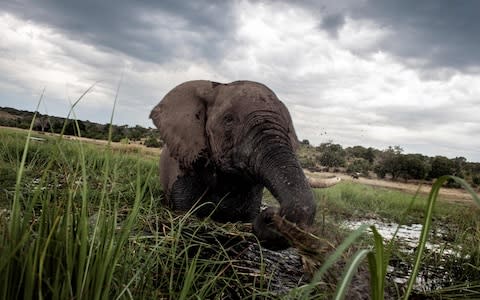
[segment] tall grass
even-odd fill
[[[259,296],[270,298],[274,294],[268,290],[268,273],[256,274],[251,286],[243,286],[240,282],[251,275],[244,273],[236,260],[231,258],[232,248],[243,241],[246,234],[231,224],[221,225],[213,224],[207,220],[197,220],[188,213],[180,216],[171,213],[160,205],[161,189],[158,178],[158,159],[144,158],[135,153],[127,153],[110,148],[47,136],[44,142],[31,141],[26,138],[32,134],[0,129],[0,157],[4,164],[3,170],[18,174],[20,168],[24,168],[18,183],[2,181],[2,189],[6,190],[0,225],[0,299],[38,298],[65,299],[140,299],[163,298],[181,299],[226,297],[233,295],[244,298]],[[19,148],[20,141],[28,141],[28,147]],[[13,207],[17,207],[17,215],[13,215]]]
[[[422,221],[424,216],[424,211],[428,201],[428,196],[418,194],[413,196],[404,192],[390,189],[373,187],[353,182],[342,182],[331,188],[325,189],[315,189],[314,193],[319,200],[325,197],[329,215],[337,219],[354,218],[378,217],[383,218],[397,222],[418,223]],[[458,215],[468,212],[471,202],[466,200],[464,204],[458,203],[451,203],[447,201],[443,201],[433,208],[434,215],[439,218],[449,218],[445,221],[456,221]],[[411,204],[407,215],[398,212],[404,212]],[[411,203],[411,198],[415,198],[415,201]]]
[[[410,201],[406,201],[404,194],[390,191],[379,191],[384,197],[379,197],[378,190],[354,184],[339,185],[333,189],[316,191],[317,195],[324,198],[326,194],[332,198],[339,197],[340,201],[336,200],[328,204],[332,204],[334,213],[340,215],[348,214],[359,217],[364,213],[371,217],[372,208],[376,208],[374,215],[378,217],[388,217],[392,220],[391,212],[397,212],[398,226],[393,238],[385,245],[382,237],[374,226],[370,226],[373,234],[373,246],[366,248],[360,249],[352,256],[343,273],[336,288],[334,299],[343,299],[347,292],[350,281],[364,258],[368,258],[368,263],[370,275],[370,294],[373,299],[384,299],[386,275],[388,265],[394,251],[395,236],[399,228],[413,212],[423,211],[423,225],[421,235],[416,248],[414,262],[406,287],[402,294],[402,299],[409,299],[421,266],[429,233],[431,229],[435,206],[437,202],[439,191],[443,184],[449,180],[455,181],[470,193],[474,202],[480,207],[480,198],[463,179],[453,176],[443,176],[434,183],[428,198],[419,200],[418,193]],[[327,268],[340,258],[342,253],[361,237],[366,228],[365,224],[349,235],[324,264],[316,274],[311,284],[307,285],[305,291],[311,292],[312,288],[322,282],[322,278],[326,273]],[[439,296],[449,293],[448,297],[469,296],[480,295],[480,279],[475,281],[456,285],[450,288],[446,288],[430,293]],[[480,233],[476,232],[473,251],[468,256],[478,257],[480,250],[478,240]],[[444,203],[440,208],[443,214],[452,209],[454,205]],[[480,219],[476,209],[476,215],[472,217],[473,222],[465,222],[469,225]],[[456,217],[461,225],[464,221],[463,219],[467,214],[462,214]],[[480,271],[480,263],[476,262],[475,268]],[[463,213],[469,209],[464,207]],[[361,188],[364,192],[357,192]],[[404,212],[398,215],[398,211]]]
[[[125,220],[118,224],[118,200],[122,195],[118,193],[98,193],[91,187],[96,183],[87,181],[99,172],[104,182],[111,180],[115,182],[119,177],[117,171],[110,175],[102,166],[103,157],[89,149],[85,149],[81,142],[71,145],[60,139],[48,139],[48,145],[28,158],[31,129],[27,135],[20,163],[15,162],[17,178],[11,206],[7,208],[9,221],[0,228],[1,244],[0,272],[2,279],[2,298],[6,299],[39,297],[44,298],[87,298],[96,299],[108,297],[114,284],[114,274],[124,246],[127,242],[138,215],[141,201],[149,187],[145,179],[138,175],[132,186],[135,196]],[[15,145],[15,140],[2,139],[3,149],[18,150]],[[104,205],[98,206],[94,229],[91,225],[92,209],[99,202]],[[134,168],[140,173],[142,167],[138,162]],[[28,169],[30,177],[24,178],[24,171]],[[105,151],[105,157],[110,157],[109,151]],[[154,168],[150,168],[146,174],[151,174]]]
[[[480,198],[473,190],[463,179],[453,176],[442,176],[436,180],[432,187],[431,191],[428,198],[428,205],[425,211],[424,221],[420,238],[416,251],[415,263],[413,267],[412,274],[409,279],[406,290],[404,295],[404,299],[408,299],[413,289],[416,277],[418,274],[420,266],[428,236],[432,221],[433,209],[437,200],[439,191],[443,184],[449,180],[453,180],[460,185],[470,193],[473,199],[478,206],[480,206]]]
[[[158,160],[147,159],[136,154],[116,151],[108,146],[98,146],[48,136],[44,142],[31,141],[32,131],[25,133],[0,130],[0,171],[11,179],[3,180],[0,222],[0,298],[5,299],[66,299],[146,299],[157,298],[190,299],[226,298],[230,296],[241,298],[276,298],[281,297],[270,289],[270,274],[255,274],[256,281],[245,284],[249,272],[237,267],[242,263],[231,255],[232,249],[248,235],[231,224],[220,225],[204,220],[196,220],[190,212],[184,215],[174,215],[160,206],[158,197],[161,191],[157,174]],[[434,185],[428,198],[417,197],[411,202],[402,195],[395,192],[376,190],[353,184],[341,184],[333,188],[316,191],[318,197],[327,197],[329,212],[336,216],[358,216],[369,213],[395,219],[399,222],[423,220],[424,224],[409,282],[403,293],[405,300],[410,295],[424,254],[424,250],[433,215],[453,215],[454,206],[443,204],[435,208],[440,186],[449,178],[455,180],[471,192],[473,199],[480,205],[478,197],[463,181],[455,177],[442,177]],[[338,262],[344,260],[344,253],[362,237],[368,226],[363,226],[351,234],[326,258],[315,258],[323,263],[310,284],[300,286],[282,297],[289,298],[309,299],[313,297],[343,299],[346,294],[353,276],[366,257],[371,278],[370,292],[373,299],[382,299],[384,295],[386,270],[393,252],[391,243],[386,245],[379,233],[372,227],[373,243],[367,246],[362,242],[343,270],[333,293],[320,293],[332,268],[338,267]],[[443,289],[445,294],[455,292],[469,295],[464,284]],[[474,221],[464,221],[467,227],[478,231]],[[479,251],[477,242],[468,251]],[[472,262],[473,267],[479,267],[478,262]],[[403,217],[397,211],[404,211]]]

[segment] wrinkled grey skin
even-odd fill
[[[166,145],[161,155],[160,168],[160,178],[164,189],[166,202],[172,209],[186,211],[196,205],[202,205],[195,213],[201,217],[211,215],[212,219],[222,222],[253,222],[255,233],[264,246],[275,249],[281,249],[289,246],[287,241],[273,229],[271,218],[276,211],[271,208],[260,213],[260,209],[263,187],[268,189],[280,204],[280,215],[302,227],[307,227],[313,223],[316,207],[311,189],[295,155],[295,151],[298,142],[288,110],[270,89],[263,84],[247,81],[238,81],[227,84],[198,80],[183,83],[171,90],[152,111],[150,116],[157,127]]]

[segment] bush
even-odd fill
[[[150,136],[145,140],[144,144],[146,147],[159,148],[163,146],[163,145],[162,141],[152,136]]]
[[[320,153],[317,157],[317,161],[323,166],[336,168],[339,167],[344,167],[346,162],[345,158],[346,154],[341,145],[337,144],[329,143],[325,143],[320,145],[317,149]]]
[[[121,141],[123,137],[120,135],[113,135],[112,138],[112,142],[119,142]]]
[[[431,164],[431,170],[429,174],[429,178],[438,178],[444,175],[450,175],[455,173],[455,166],[454,162],[446,157],[442,156],[437,156],[432,159]]]
[[[480,184],[480,176],[476,175],[477,176],[473,176],[472,179],[472,183],[477,186],[479,186]]]
[[[348,165],[347,169],[347,173],[360,173],[364,176],[368,176],[368,173],[370,169],[370,165],[368,161],[362,158],[358,158]]]

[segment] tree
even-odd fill
[[[368,176],[368,173],[370,169],[370,165],[371,166],[369,162],[363,158],[357,158],[347,166],[347,173],[360,173],[364,176]]]
[[[142,127],[138,125],[134,126],[136,127],[128,128],[126,130],[127,134],[126,134],[129,139],[132,140],[137,141],[141,139],[146,134],[147,130],[147,129]]]
[[[316,148],[320,153],[317,157],[317,159],[321,165],[328,167],[328,168],[333,167],[340,167],[345,166],[346,161],[345,156],[345,152],[340,144],[324,143]]]
[[[373,164],[374,161],[376,156],[375,152],[379,152],[379,150],[377,150],[371,147],[369,147],[365,152],[363,158],[367,160],[370,164]]]
[[[464,178],[466,165],[467,163],[467,159],[464,157],[456,157],[453,159],[454,169],[453,175],[463,178]]]
[[[375,165],[373,170],[375,174],[376,174],[378,178],[383,179],[385,178],[387,173],[385,169],[382,164],[377,164]]]
[[[371,165],[374,162],[376,155],[375,151],[379,152],[372,147],[366,148],[362,146],[354,146],[346,149],[344,150],[346,151],[348,156],[352,158],[361,158],[367,160]]]
[[[411,179],[425,179],[429,170],[429,166],[426,161],[425,157],[420,154],[408,154],[406,155],[400,155],[398,159],[399,159],[399,176],[406,180]]]
[[[454,162],[446,157],[442,156],[435,156],[431,161],[431,170],[428,177],[432,179],[434,178],[438,178],[444,175],[450,175],[454,174],[455,170],[455,166]]]
[[[163,142],[160,140],[159,140],[152,135],[151,135],[145,140],[144,144],[146,147],[150,147],[159,148],[163,146]]]
[[[79,120],[68,120],[65,129],[64,134],[67,135],[80,135],[78,132],[77,127],[77,123],[80,130],[80,133],[83,133],[85,130],[85,126],[83,122]]]
[[[304,139],[299,143],[302,145],[306,146],[310,146],[310,143],[308,139]]]
[[[379,178],[384,178],[388,174],[390,174],[393,180],[396,180],[400,174],[402,169],[401,165],[402,161],[401,154],[403,151],[402,147],[396,146],[393,147],[389,146],[388,149],[384,150],[380,155],[377,163],[374,168],[374,172],[376,173]]]
[[[56,119],[52,122],[52,123],[51,127],[54,133],[60,133],[63,127],[63,123],[60,121]]]
[[[124,137],[125,139],[125,131],[128,126],[127,125],[119,126],[113,125],[112,128],[112,141],[115,142],[120,142]]]
[[[43,131],[41,132],[47,131],[50,129],[50,125],[49,120],[47,116],[39,115],[38,115],[35,121],[33,129],[37,131]]]
[[[480,176],[478,175],[474,175],[472,178],[472,182],[475,186],[479,186],[480,184]]]

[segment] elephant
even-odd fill
[[[210,216],[213,220],[221,222],[253,222],[253,231],[263,246],[272,249],[282,249],[290,247],[289,243],[272,225],[272,215],[277,214],[300,227],[307,229],[313,224],[316,211],[316,203],[308,181],[297,159],[295,152],[299,145],[289,112],[273,91],[263,84],[251,81],[236,81],[227,84],[204,80],[195,80],[180,84],[167,93],[151,112],[150,117],[157,128],[165,144],[160,159],[160,180],[164,190],[163,202],[173,210],[182,211],[194,210],[196,215],[200,217]],[[268,189],[280,205],[279,209],[271,208],[260,211],[262,197],[264,186]]]

